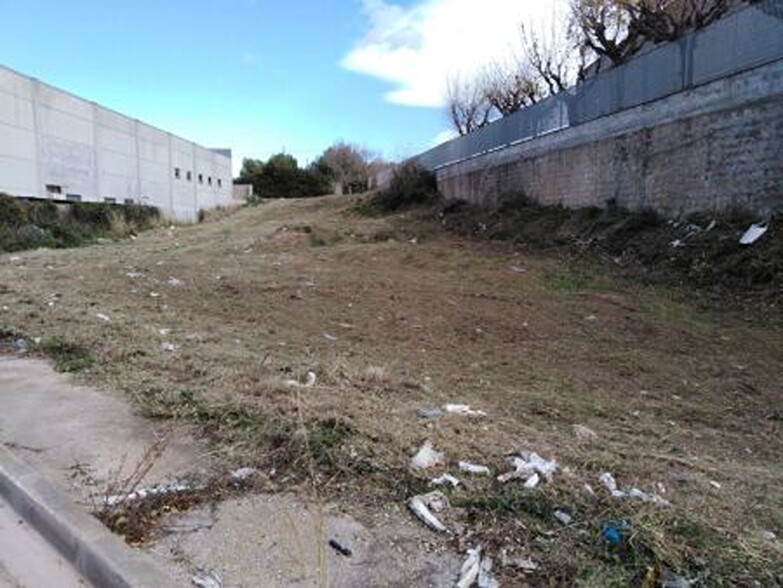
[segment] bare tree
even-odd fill
[[[486,92],[479,79],[465,80],[457,76],[448,79],[447,90],[447,106],[450,119],[455,130],[463,136],[473,132],[485,126],[491,122],[493,113],[493,105],[489,100]]]
[[[478,79],[488,101],[501,116],[507,116],[539,101],[544,95],[540,81],[534,71],[521,60],[515,59],[507,64],[496,61],[485,68]]]

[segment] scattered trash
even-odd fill
[[[636,488],[628,490],[622,490],[618,489],[617,483],[614,477],[609,473],[604,473],[599,478],[599,480],[614,498],[632,498],[640,500],[647,503],[651,503],[662,506],[669,506],[670,503],[656,494],[648,494]]]
[[[555,510],[554,515],[555,519],[563,525],[566,526],[571,524],[573,520],[572,516],[566,512],[561,510]]]
[[[465,473],[476,475],[491,475],[491,470],[487,466],[479,465],[464,461],[460,461],[458,465],[460,470]]]
[[[162,328],[158,330],[159,335],[163,336],[167,336],[171,331],[171,329],[166,328]]]
[[[231,476],[233,480],[241,482],[245,481],[255,474],[257,473],[257,469],[250,467],[243,467],[232,472]]]
[[[596,495],[594,490],[591,485],[586,483],[585,485],[584,483],[584,488],[587,493],[592,496],[594,496]]]
[[[528,271],[524,268],[519,266],[511,266],[510,268],[513,272],[518,273],[525,273]]]
[[[409,500],[408,507],[420,521],[433,530],[447,534],[448,530],[432,512],[438,513],[448,508],[448,500],[441,492],[437,491],[428,494],[420,495],[415,496]]]
[[[456,588],[470,588],[478,579],[481,562],[481,547],[467,550],[467,557],[461,568],[459,579],[456,585]]]
[[[677,249],[686,247],[685,246],[685,242],[679,239],[672,241],[670,244],[671,247]]]
[[[527,479],[524,485],[525,489],[533,489],[538,486],[541,480],[539,473],[535,473]]]
[[[453,487],[457,487],[460,483],[457,478],[449,474],[445,474],[437,478],[432,479],[429,483],[430,486],[438,486],[449,485]]]
[[[718,223],[717,222],[717,221],[713,219],[705,230],[705,232],[709,232],[716,228]]]
[[[422,470],[430,468],[436,465],[443,464],[445,457],[443,453],[435,450],[431,442],[427,440],[412,459],[411,462],[411,467],[416,470]]]
[[[660,580],[660,584],[661,588],[690,588],[692,584],[688,580],[681,576],[674,573],[670,570],[664,568],[662,575],[663,576]]]
[[[199,588],[222,588],[222,576],[215,570],[198,570],[192,579],[192,583]]]
[[[601,536],[606,542],[613,546],[618,546],[623,543],[630,529],[630,525],[624,521],[617,522],[615,521],[605,523],[602,527]]]
[[[340,554],[346,557],[351,557],[353,554],[352,550],[344,546],[339,542],[335,539],[329,539],[328,545]]]
[[[460,415],[465,416],[487,416],[486,412],[479,410],[473,410],[469,405],[459,404],[447,404],[443,406],[443,410],[447,413]]]
[[[713,488],[717,490],[721,490],[723,485],[718,482],[713,480],[714,481],[710,481],[710,484]]]
[[[312,371],[308,371],[306,375],[306,380],[304,384],[302,384],[297,380],[290,379],[283,382],[286,386],[290,387],[299,388],[303,387],[306,388],[310,388],[314,387],[317,380],[316,374]]]
[[[493,561],[491,557],[483,557],[479,567],[478,584],[478,588],[499,588],[499,582],[495,579],[493,573],[492,575]]]
[[[178,494],[199,489],[198,487],[186,482],[175,482],[167,484],[138,489],[130,493],[107,496],[104,500],[104,504],[109,507],[113,507],[119,504],[147,498],[146,497],[173,494]]]
[[[112,322],[110,317],[106,315],[101,313],[97,313],[95,316],[99,319],[107,323],[111,323]]]
[[[598,317],[596,315],[592,315],[592,314],[585,317],[585,321],[591,322],[595,322],[598,321]]]
[[[504,483],[514,479],[520,479],[524,478],[526,482],[525,486],[531,488],[537,486],[542,475],[547,481],[551,480],[557,469],[557,465],[555,460],[548,461],[544,459],[536,453],[524,452],[520,452],[519,456],[514,456],[510,461],[516,470],[502,475],[497,478],[499,482]]]
[[[420,409],[418,413],[421,418],[428,419],[436,419],[441,417],[445,414],[441,409],[437,408],[424,408]]]
[[[9,258],[9,262],[14,263],[22,261],[22,258],[18,256],[13,256]]]
[[[14,341],[14,346],[15,350],[19,353],[25,353],[29,351],[29,345],[28,341],[23,338],[19,338]]]
[[[129,279],[134,279],[138,278],[142,276],[142,274],[137,272],[128,272],[127,274],[126,272],[126,277],[131,278]]]
[[[159,298],[160,296],[161,295],[157,292],[150,292],[150,297],[153,298]]]
[[[753,224],[743,235],[740,240],[740,244],[746,246],[754,244],[757,241],[768,231],[768,225],[761,225]]]
[[[537,571],[539,567],[532,559],[523,557],[509,558],[508,555],[507,550],[503,550],[501,557],[501,563],[503,567],[513,567],[521,570],[527,573],[532,573]]]
[[[174,277],[169,277],[167,281],[167,284],[172,287],[178,287],[182,285],[183,283],[182,281]]]
[[[325,332],[324,337],[327,341],[333,342],[335,342],[338,340],[337,337],[327,333],[326,334]]]
[[[164,342],[162,346],[163,350],[168,353],[175,353],[177,349],[176,345],[172,343],[168,342]]]
[[[774,532],[767,530],[762,530],[759,534],[760,538],[761,538],[766,541],[773,542],[777,540],[777,536]]]
[[[575,437],[579,440],[584,441],[591,441],[597,439],[598,437],[597,433],[591,429],[583,425],[576,424],[572,426],[572,432]]]

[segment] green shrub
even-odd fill
[[[5,226],[14,228],[18,228],[27,223],[27,216],[24,208],[18,200],[4,193],[0,193],[0,223]]]
[[[439,197],[436,175],[416,163],[408,162],[398,167],[394,172],[389,186],[378,194],[375,200],[375,206],[382,210],[392,211],[413,205],[420,204],[435,203]]]
[[[56,225],[60,220],[57,206],[54,202],[46,200],[47,201],[34,201],[27,204],[27,217],[30,223],[42,228],[50,228]]]
[[[37,249],[43,247],[52,248],[56,247],[56,241],[51,231],[45,229],[33,224],[27,224],[17,229],[16,234],[16,244],[18,250]]]

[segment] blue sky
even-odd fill
[[[233,148],[237,169],[242,157],[265,158],[284,149],[306,164],[336,140],[345,140],[377,151],[390,159],[401,159],[431,147],[449,126],[440,103],[447,76],[471,71],[493,54],[511,51],[521,19],[551,11],[552,0],[357,0],[280,2],[269,0],[102,0],[0,0],[3,28],[0,38],[0,63],[207,146]]]

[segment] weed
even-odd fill
[[[56,336],[45,340],[41,343],[40,350],[55,361],[55,370],[62,373],[73,373],[83,371],[93,366],[96,361],[90,349],[78,343],[61,336]]]
[[[409,163],[401,164],[394,172],[389,186],[371,198],[358,205],[359,211],[368,214],[375,214],[395,211],[416,205],[431,204],[435,203],[439,198],[436,176],[415,163]]]

